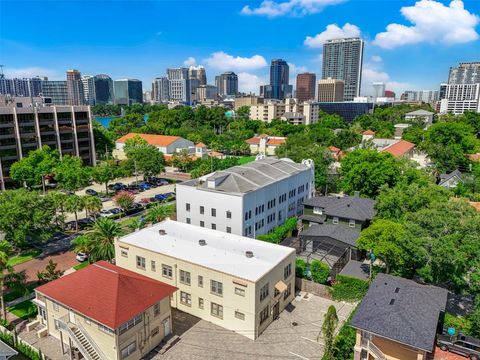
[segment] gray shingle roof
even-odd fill
[[[370,268],[368,264],[366,263],[354,260],[350,260],[344,267],[340,272],[339,274],[358,278],[363,279],[367,279],[369,278]]]
[[[435,113],[424,110],[420,109],[420,110],[413,111],[405,114],[407,116],[427,116],[432,115]]]
[[[245,193],[256,190],[290,176],[311,169],[306,165],[296,163],[288,159],[265,158],[248,163],[244,165],[235,166],[228,169],[214,172],[198,179],[195,179],[178,184],[177,186],[196,186],[201,189],[229,193]],[[208,186],[208,181],[217,179],[217,183],[214,189]]]
[[[0,356],[3,357],[10,357],[18,354],[18,352],[10,347],[10,346],[6,344],[2,341],[0,341]]]
[[[341,225],[325,224],[319,225],[312,225],[306,230],[301,233],[301,236],[322,237],[329,237],[349,245],[356,247],[356,241],[360,235],[360,231],[346,226]]]
[[[350,323],[352,327],[359,329],[429,352],[433,350],[440,312],[444,311],[446,306],[448,291],[438,287],[426,285],[422,285],[410,280],[386,274],[378,274],[369,289],[355,313]]]
[[[440,174],[440,184],[451,179],[452,178],[456,176],[457,177],[461,179],[462,177],[462,173],[457,169],[449,173]]]
[[[357,196],[333,197],[327,197],[324,196],[320,197],[315,197],[308,199],[304,202],[304,205],[323,208],[326,215],[339,217],[363,221],[370,220],[374,217],[375,213],[374,207],[375,203],[374,200]]]

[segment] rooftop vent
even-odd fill
[[[252,251],[247,251],[246,250],[245,255],[247,258],[252,258],[254,255]]]
[[[207,243],[205,239],[201,239],[198,241],[200,246],[204,246],[208,244]]]
[[[159,235],[163,235],[161,236],[166,235],[166,230],[162,229],[159,230]]]

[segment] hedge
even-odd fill
[[[343,325],[334,341],[333,352],[333,356],[335,360],[353,360],[354,356],[354,352],[353,349],[355,345],[356,339],[356,330],[348,325],[355,311],[354,309],[350,315]]]
[[[272,233],[257,236],[257,239],[265,241],[272,243],[278,244],[285,239],[288,235],[290,233],[297,228],[297,217],[291,217],[285,221],[285,223],[275,228]]]
[[[326,284],[330,273],[330,269],[327,265],[322,262],[318,260],[313,260],[310,264],[310,269],[312,276],[312,280],[317,283]],[[305,271],[307,267],[307,263],[303,259],[297,258],[296,261],[296,277],[301,278],[305,278]]]
[[[331,294],[334,300],[347,301],[358,301],[362,299],[365,295],[368,290],[369,285],[368,281],[348,276],[337,274],[335,283],[332,286],[331,290]]]

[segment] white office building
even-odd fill
[[[95,93],[95,84],[94,77],[89,75],[86,75],[82,76],[81,81],[83,86],[84,100],[85,104],[90,105],[95,105],[96,94]]]
[[[480,112],[480,82],[475,84],[449,84],[445,86],[445,98],[441,99],[440,104],[440,113],[443,114],[447,113],[462,114],[467,111]]]
[[[274,228],[282,224],[290,217],[300,215],[303,210],[303,201],[311,197],[314,192],[314,166],[312,160],[304,160],[301,165],[289,159],[263,158],[247,164],[215,172],[199,178],[177,184],[176,190],[177,196],[177,219],[182,222],[244,236],[253,237],[270,232]]]
[[[167,71],[167,76],[169,83],[169,95],[171,101],[177,101],[181,103],[185,103],[190,104],[191,100],[190,88],[189,73],[188,68],[168,68]]]

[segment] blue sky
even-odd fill
[[[60,0],[0,0],[0,61],[7,76],[48,76],[52,79],[63,79],[65,70],[73,67],[85,74],[107,73],[114,78],[130,77],[141,79],[149,89],[152,78],[165,75],[165,68],[193,64],[206,66],[209,83],[214,83],[214,76],[226,70],[232,70],[240,75],[240,90],[258,92],[258,85],[268,81],[268,63],[273,58],[283,58],[291,64],[291,79],[299,72],[310,71],[319,74],[321,69],[321,44],[324,39],[346,36],[360,36],[366,40],[363,83],[364,93],[369,93],[371,81],[385,81],[388,87],[398,92],[408,89],[437,89],[440,83],[446,80],[449,67],[461,61],[480,61],[480,0],[283,0],[259,1],[237,0],[195,0],[189,1],[147,0],[98,0],[94,1]]]

